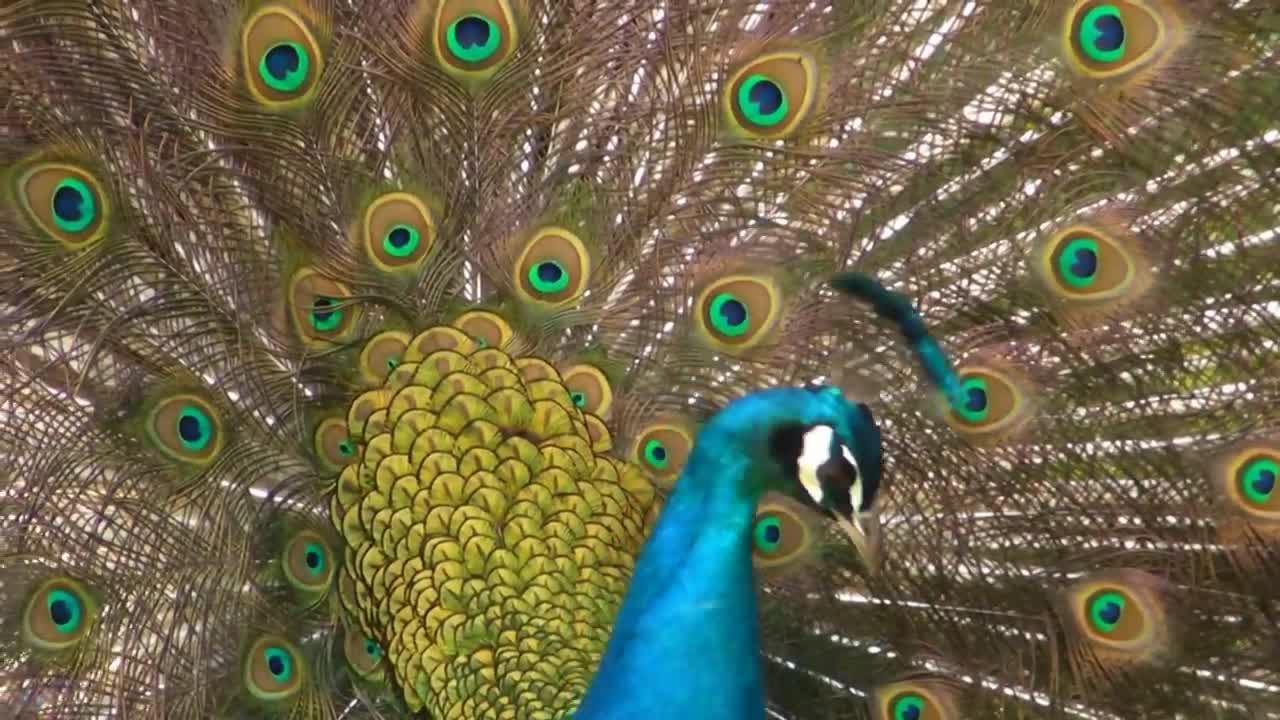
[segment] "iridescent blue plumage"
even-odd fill
[[[839,387],[818,385],[801,388],[776,388],[755,392],[729,404],[702,427],[690,456],[640,557],[604,656],[576,720],[655,717],[696,717],[708,720],[744,720],[764,717],[764,697],[759,647],[757,609],[750,550],[753,519],[760,497],[768,491],[785,493],[831,516],[849,535],[870,570],[875,565],[857,515],[871,509],[879,486],[882,461],[881,435],[868,406],[848,401]],[[960,385],[948,359],[907,300],[864,275],[845,272],[831,282],[840,291],[870,303],[880,315],[894,321],[917,354],[930,379],[957,399]]]
[[[866,410],[847,401],[837,387],[771,389],[751,394],[728,405],[702,428],[692,453],[638,561],[632,581],[596,678],[578,713],[578,720],[653,717],[696,717],[708,720],[764,718],[764,703],[759,656],[755,594],[750,553],[750,534],[757,501],[768,489],[809,498],[794,476],[794,458],[778,454],[785,444],[779,437],[797,428],[827,426],[861,464],[880,452],[878,442],[869,448]]]

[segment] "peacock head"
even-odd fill
[[[754,393],[729,404],[699,435],[700,446],[709,431],[734,437],[740,451],[752,460],[752,490],[757,493],[780,492],[834,520],[853,543],[870,571],[879,564],[874,507],[882,470],[881,434],[868,406],[849,401],[838,386],[812,385],[801,388],[775,388]]]

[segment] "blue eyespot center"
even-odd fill
[[[1115,601],[1108,600],[1102,603],[1098,611],[1099,617],[1105,622],[1109,624],[1114,624],[1118,622],[1120,618],[1122,610],[1121,606]]]
[[[1123,23],[1118,16],[1111,14],[1104,14],[1095,18],[1093,23],[1096,34],[1095,44],[1098,49],[1105,52],[1115,51],[1124,45],[1125,38],[1125,31]]]
[[[179,419],[178,428],[179,434],[181,438],[189,443],[194,443],[200,440],[201,436],[201,429],[199,420],[194,415],[185,415]]]
[[[320,567],[321,561],[321,557],[319,553],[313,550],[306,552],[305,561],[308,567],[314,570]]]
[[[270,75],[281,81],[286,81],[290,75],[299,69],[301,62],[301,58],[298,50],[294,45],[283,43],[270,48],[265,55],[265,66]]]
[[[779,526],[774,524],[766,526],[763,531],[764,539],[770,543],[776,543],[780,541],[781,537],[781,530]]]
[[[735,299],[730,299],[720,304],[718,309],[720,317],[724,320],[726,324],[732,327],[736,327],[746,322],[747,316],[747,309],[743,303]]]
[[[754,84],[749,93],[749,98],[761,114],[770,115],[774,113],[782,106],[784,97],[781,88],[771,80],[763,79]]]
[[[1070,270],[1073,275],[1079,278],[1085,279],[1093,277],[1096,273],[1098,265],[1098,260],[1096,252],[1088,248],[1079,248],[1074,251]]]
[[[651,449],[651,454],[656,461],[665,461],[667,456],[667,452],[663,446],[659,445]]]
[[[71,621],[73,613],[68,603],[62,599],[55,599],[49,606],[50,617],[56,625],[61,626],[65,625]]]
[[[544,282],[549,283],[556,283],[564,273],[558,264],[551,262],[543,262],[538,265],[537,270],[538,278]]]
[[[271,655],[268,659],[268,668],[273,675],[278,677],[285,672],[285,664],[282,657],[278,655]]]
[[[388,235],[389,242],[395,247],[402,248],[409,244],[411,240],[411,233],[406,227],[396,227]]]
[[[1276,472],[1269,470],[1262,470],[1257,474],[1252,483],[1254,490],[1260,494],[1269,494],[1274,490],[1276,483]]]
[[[323,323],[329,320],[333,316],[335,302],[332,298],[324,297],[317,297],[314,302],[313,309],[313,315],[316,321]]]
[[[53,208],[57,218],[69,224],[78,223],[84,218],[85,195],[77,188],[69,185],[64,185],[55,191],[53,201]]]
[[[490,37],[490,24],[479,17],[470,16],[463,18],[456,23],[455,30],[457,43],[464,49],[469,50],[473,48],[482,47],[489,43]]]
[[[981,412],[986,409],[988,402],[987,394],[984,388],[978,387],[970,387],[966,391],[965,409],[971,412]]]

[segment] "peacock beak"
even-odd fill
[[[876,574],[879,570],[881,557],[880,552],[880,525],[878,515],[874,511],[865,514],[853,513],[847,517],[835,512],[837,523],[847,536],[862,559],[869,574]]]

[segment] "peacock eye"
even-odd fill
[[[722,292],[713,297],[709,310],[709,319],[712,326],[717,332],[729,337],[738,337],[746,333],[750,327],[750,316],[747,306],[732,293]]]
[[[971,377],[964,380],[961,386],[964,403],[957,409],[957,413],[966,421],[972,423],[980,423],[986,420],[990,411],[990,406],[988,394],[988,385],[985,379],[981,377]]]
[[[558,304],[578,299],[588,287],[592,264],[587,243],[575,233],[564,227],[546,226],[534,230],[525,242],[515,266],[516,290],[524,299],[538,303]]]
[[[1102,592],[1090,599],[1088,605],[1089,619],[1095,629],[1103,633],[1113,633],[1119,625],[1127,603],[1125,598],[1122,594],[1115,592]]]
[[[534,263],[529,272],[529,282],[536,291],[542,293],[554,293],[562,291],[569,285],[569,275],[562,265],[554,260],[542,260]]]
[[[1096,240],[1086,237],[1077,237],[1069,240],[1064,246],[1058,258],[1058,271],[1061,278],[1069,285],[1076,288],[1086,288],[1093,284],[1097,277],[1099,261],[1099,246]]]
[[[1113,63],[1124,57],[1126,46],[1126,32],[1120,9],[1114,4],[1104,4],[1096,7],[1085,14],[1079,29],[1079,41],[1084,52],[1091,60],[1101,63]]]
[[[344,641],[344,654],[349,665],[361,676],[367,679],[375,679],[380,672],[383,653],[381,646],[374,640],[366,637],[360,632],[353,628],[346,631]]]
[[[793,134],[817,106],[822,88],[819,59],[803,50],[781,50],[758,55],[731,72],[722,91],[721,101],[730,133],[747,138],[778,139]]]
[[[285,545],[282,559],[285,578],[294,589],[306,595],[309,600],[314,600],[328,589],[332,573],[332,552],[321,536],[311,530],[302,530],[291,537]]]
[[[398,330],[387,330],[379,333],[370,339],[361,349],[358,365],[362,380],[369,385],[378,385],[386,381],[389,373],[400,366],[412,340],[411,336],[406,332]]]
[[[629,459],[648,472],[661,484],[669,487],[682,470],[692,448],[694,433],[690,426],[682,418],[654,422],[642,428],[635,436],[632,442]]]
[[[329,332],[339,327],[342,323],[343,313],[338,306],[338,301],[334,298],[323,296],[317,296],[313,303],[313,307],[309,316],[312,327],[319,332]]]
[[[263,650],[263,656],[268,671],[277,682],[286,682],[293,676],[293,664],[291,655],[284,648],[274,647],[269,647]]]
[[[92,624],[95,608],[87,592],[78,582],[65,577],[54,577],[45,582],[29,600],[23,615],[23,637],[29,645],[47,651],[60,651],[70,648],[85,638]]]
[[[502,32],[497,23],[479,14],[468,14],[459,18],[449,25],[447,32],[447,42],[450,53],[460,61],[467,64],[481,63],[491,58],[498,50],[502,43]]]
[[[411,256],[415,253],[421,242],[421,234],[418,229],[409,225],[399,224],[391,228],[386,234],[382,242],[383,249],[386,254],[396,258],[403,258]]]
[[[308,51],[298,42],[287,41],[274,44],[263,53],[259,62],[258,70],[259,76],[266,86],[280,93],[294,93],[306,83],[310,72],[311,60]]]
[[[48,593],[46,604],[50,620],[57,631],[65,635],[73,634],[79,629],[83,620],[83,606],[79,598],[65,590],[54,590]]]
[[[948,423],[971,444],[988,445],[999,443],[1024,430],[1034,417],[1030,383],[1014,369],[995,365],[975,365],[961,368],[956,372],[960,382],[959,401],[948,404],[946,418]]]
[[[728,275],[708,283],[699,291],[695,304],[696,313],[694,329],[711,348],[718,352],[738,355],[745,354],[776,336],[776,330],[782,323],[784,304],[781,288],[776,279],[765,271]]]
[[[597,367],[590,364],[581,364],[566,368],[562,374],[562,381],[574,405],[584,411],[602,418],[607,417],[611,409],[613,396],[609,378]]]
[[[324,554],[323,547],[316,543],[310,543],[305,547],[304,556],[304,561],[309,573],[313,576],[323,574],[325,565]]]
[[[86,183],[73,177],[67,177],[56,185],[51,198],[51,212],[57,228],[69,233],[78,233],[89,227],[97,217],[97,207],[93,192]]]
[[[211,420],[208,414],[197,406],[188,404],[179,411],[177,422],[177,435],[184,448],[193,451],[200,451],[206,448],[212,440],[213,433]]]
[[[30,221],[68,250],[82,250],[103,238],[108,228],[109,212],[104,189],[100,181],[85,167],[61,163],[43,163],[29,169],[19,177],[17,199]]]
[[[242,28],[240,41],[246,88],[255,101],[267,107],[283,107],[302,102],[314,94],[324,63],[323,46],[309,26],[309,19],[290,8],[268,5],[249,17]]]
[[[921,696],[913,694],[905,694],[894,699],[891,704],[893,716],[893,720],[921,720],[926,706],[924,700]]]
[[[352,300],[349,290],[344,286],[320,275],[311,268],[301,268],[294,273],[285,297],[296,331],[303,342],[316,344],[346,342],[360,315],[360,305]]]
[[[202,464],[211,462],[220,448],[220,422],[209,404],[193,395],[184,393],[171,396],[159,401],[151,412],[147,428],[148,436],[157,443],[160,450],[177,460]]]
[[[244,678],[247,688],[251,694],[260,700],[272,702],[283,700],[297,693],[302,683],[302,668],[296,651],[283,637],[267,636],[258,639],[249,649],[244,669]]]
[[[777,516],[768,516],[758,519],[754,531],[755,549],[762,554],[769,555],[776,553],[782,544],[783,536],[782,522]]]
[[[470,337],[479,349],[504,347],[514,336],[514,331],[509,323],[501,316],[492,312],[481,310],[466,312],[453,322],[454,326]]]
[[[644,445],[644,457],[645,461],[656,469],[660,470],[665,469],[668,463],[668,452],[665,444],[660,441],[655,439],[651,439]]]
[[[746,120],[751,124],[764,128],[772,128],[785,120],[789,110],[789,104],[786,94],[781,86],[767,75],[757,73],[748,76],[740,85],[737,96],[738,104]]]
[[[1262,506],[1267,504],[1271,499],[1276,487],[1277,476],[1280,475],[1280,463],[1273,459],[1266,457],[1257,457],[1245,463],[1238,475],[1242,490],[1249,502]]]

